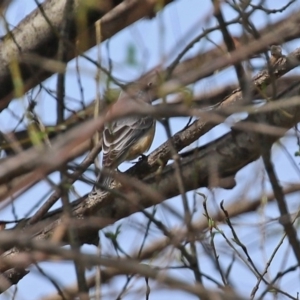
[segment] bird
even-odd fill
[[[102,162],[102,168],[114,170],[123,162],[133,160],[144,154],[151,146],[154,138],[156,121],[152,116],[140,116],[131,116],[118,119],[104,125],[104,129],[102,135],[102,149],[103,153]],[[127,89],[121,92],[118,99],[110,108],[107,113],[107,115],[116,113],[117,114],[142,101],[147,105],[151,105],[151,97],[149,93],[149,88],[153,83],[148,83],[147,87],[143,90],[139,84],[132,85]],[[112,179],[109,175],[100,173],[97,179],[97,184],[93,187],[94,195],[101,187],[108,188],[112,180]]]
[[[286,59],[286,56],[282,54],[282,47],[279,45],[272,45],[270,48],[271,57],[270,58],[270,65],[273,67],[281,63],[283,59]]]

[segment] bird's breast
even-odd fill
[[[136,159],[139,156],[145,152],[148,151],[152,144],[155,132],[155,123],[148,132],[133,145],[132,146],[127,156],[126,155],[126,160],[128,161]]]

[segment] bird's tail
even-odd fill
[[[98,176],[96,183],[93,188],[91,192],[89,193],[88,197],[90,200],[99,199],[100,196],[106,194],[113,180],[111,176],[108,176],[106,173],[105,175],[100,173]]]
[[[108,173],[104,174],[100,173],[98,176],[97,180],[97,184],[95,184],[99,187],[98,188],[105,190],[109,189],[110,185],[111,184],[113,180],[111,176],[110,177]]]
[[[109,172],[105,172],[105,174],[101,172],[98,176],[95,184],[91,193],[107,192],[108,191],[113,180],[112,176],[110,176]]]

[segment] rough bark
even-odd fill
[[[55,59],[57,53],[59,41],[59,33],[63,25],[65,0],[47,0],[39,7],[18,24],[16,28],[3,37],[0,46],[0,108],[4,109],[15,96],[20,96],[53,74],[53,72],[46,70],[38,64],[26,63],[26,55],[22,60],[22,55],[27,54],[34,55],[43,59]],[[67,54],[68,61],[87,50],[96,45],[96,35],[95,30],[97,21],[101,20],[101,41],[104,41],[112,36],[127,26],[144,17],[153,16],[155,6],[158,1],[146,0],[126,0],[122,1],[118,0],[102,1],[95,1],[95,7],[83,7],[84,1],[76,0],[74,6],[71,37]],[[17,70],[12,75],[11,70],[16,67],[15,62],[19,62],[18,68],[22,77],[15,80],[23,80],[23,87],[14,85],[13,78],[18,74]],[[79,14],[86,9],[86,26],[82,28],[78,22]],[[166,0],[164,6],[173,1],[171,0]]]

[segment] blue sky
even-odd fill
[[[216,24],[216,20],[211,17],[211,1],[179,0],[169,6],[154,19],[140,21],[117,34],[109,42],[109,55],[113,63],[113,74],[120,79],[130,81],[162,62],[166,65],[165,57],[174,57],[185,45],[203,29]],[[282,228],[275,222],[270,221],[265,230],[265,244],[261,234],[264,220],[278,216],[277,206],[272,204],[266,210],[256,215],[246,215],[235,220],[240,238],[247,244],[257,264],[263,268],[265,260],[262,253],[267,257],[282,236]],[[256,196],[263,190],[269,190],[261,160],[251,164],[238,173],[236,177],[238,185],[232,190],[215,189],[211,191],[201,189],[207,196],[213,210],[214,202],[219,203],[222,199],[228,204],[247,195]],[[122,223],[121,244],[130,254],[141,242],[144,234],[138,229],[146,222],[141,214],[136,214],[111,226],[104,231],[114,231],[117,225]],[[48,280],[41,277],[33,267],[30,274],[18,283],[17,299],[37,299],[55,290]],[[274,145],[273,157],[282,183],[299,182],[299,175],[292,166],[288,158],[279,145]],[[44,263],[40,265],[62,285],[75,282],[74,266],[70,263]],[[96,95],[95,68],[81,57],[79,63],[84,90],[84,98],[88,104]],[[43,182],[24,194],[14,205],[17,216],[21,218],[36,202],[36,195],[40,195],[51,189],[47,183]],[[235,72],[231,69],[224,71],[212,78],[207,78],[194,87],[198,92],[205,92],[228,83],[236,82]],[[244,295],[248,295],[253,286],[254,275],[238,263],[233,266],[232,273],[242,275],[233,277],[234,287]],[[7,14],[9,22],[15,25],[36,7],[34,1],[15,0]],[[55,102],[43,91],[39,96],[37,111],[46,124],[55,123]],[[67,74],[66,95],[71,98],[80,99],[77,81],[75,59],[68,66]],[[196,299],[189,295],[162,289],[155,290],[155,286],[152,281],[151,299],[180,299],[184,296],[188,299]],[[292,273],[283,280],[287,291],[299,291],[299,271]],[[200,139],[198,143],[203,144],[223,134],[230,128],[225,125],[220,125]],[[170,227],[182,225],[182,221],[170,217],[163,207],[159,207],[157,217]],[[2,112],[0,119],[1,131],[13,129],[16,123],[9,112]],[[262,13],[256,13],[253,20],[258,28],[269,22],[283,18],[283,15],[270,15],[268,21]],[[206,257],[203,249],[199,245],[199,260],[203,271],[207,273],[214,272],[214,267]],[[221,238],[217,238],[220,258],[225,265],[230,263],[230,253],[226,253],[226,246]],[[149,152],[155,149],[167,138],[162,126],[158,123],[155,140]],[[11,103],[9,108],[21,116],[27,101],[26,96]],[[105,294],[122,288],[123,279],[116,279],[103,288]],[[212,47],[213,45],[204,40],[194,46],[187,56],[191,55]],[[186,125],[186,118],[176,118],[171,120],[172,132],[176,132]],[[292,154],[298,149],[294,138],[286,138],[281,141]],[[193,273],[185,271],[170,271],[182,280],[193,281]],[[137,65],[128,65],[127,60],[129,47],[135,47]],[[269,273],[271,278],[280,270],[285,269],[282,258],[277,263],[273,264]],[[286,266],[293,265],[295,261],[292,253],[285,254],[285,244],[278,255],[286,256]],[[13,219],[12,207],[8,206],[0,212],[0,219]],[[177,197],[166,202],[182,214],[181,200]],[[91,190],[91,186],[81,183],[76,183],[77,192],[82,195]],[[101,238],[104,253],[109,253],[112,248],[109,241],[101,233]],[[101,45],[101,55],[104,65],[107,63],[107,41]],[[270,8],[278,8],[288,1],[275,0],[266,2]],[[292,211],[298,208],[297,196],[291,196],[288,202]],[[53,76],[43,84],[54,90],[56,86],[56,76]],[[195,197],[198,208],[197,217],[202,217],[202,197]],[[171,253],[162,258],[161,264],[166,266],[175,254]],[[296,41],[284,47],[285,52],[291,51],[298,46]],[[154,227],[151,231],[151,241],[162,235]],[[231,33],[237,35],[241,34],[239,26],[230,26]],[[234,17],[233,10],[224,10],[227,21]],[[97,49],[93,48],[86,54],[92,58],[97,58]],[[217,43],[221,41],[220,33],[209,35]],[[137,280],[134,284],[135,288],[144,287],[144,280]],[[95,253],[95,247],[83,246],[84,251]],[[191,191],[188,195],[191,206],[194,195]],[[126,170],[131,164],[125,163],[120,170]],[[299,1],[293,5],[293,9],[300,9]],[[51,177],[55,182],[60,178],[54,173]],[[254,64],[263,65],[263,60],[257,60]],[[292,156],[295,163],[299,165],[299,159]],[[123,299],[136,299],[133,295]],[[137,293],[138,297],[143,296],[143,292]],[[208,287],[213,287],[210,283],[205,282]],[[224,225],[223,229],[230,233]],[[74,109],[79,107],[74,103]],[[265,250],[260,249],[261,244]],[[11,298],[7,293],[7,299]]]

